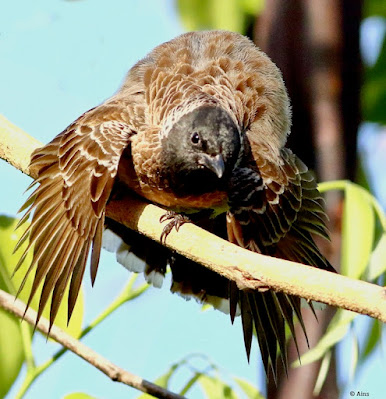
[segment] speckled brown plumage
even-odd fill
[[[159,46],[130,70],[121,89],[101,105],[85,113],[48,144],[33,153],[30,167],[38,173],[37,187],[22,209],[28,208],[21,223],[32,214],[32,221],[21,241],[29,238],[30,243],[26,252],[33,247],[34,258],[27,274],[37,267],[29,304],[40,282],[44,280],[38,315],[38,319],[52,292],[51,319],[53,323],[66,286],[70,283],[69,318],[76,301],[88,254],[92,247],[91,266],[92,281],[96,275],[101,247],[107,201],[116,190],[129,190],[168,209],[192,213],[213,209],[213,220],[205,212],[199,223],[236,244],[254,251],[301,262],[334,271],[313,242],[312,233],[328,238],[323,219],[324,215],[314,179],[303,163],[284,146],[290,127],[290,104],[280,72],[269,58],[244,37],[235,33],[215,31],[187,33]],[[301,320],[299,298],[271,292],[240,292],[234,284],[190,261],[169,253],[158,245],[151,260],[149,253],[145,256],[148,267],[165,271],[166,261],[171,265],[174,280],[172,290],[215,304],[218,298],[227,299],[232,320],[240,307],[247,353],[249,358],[253,327],[256,331],[265,367],[276,373],[276,358],[280,349],[283,362],[287,368],[284,329],[285,321],[294,335],[293,313]],[[134,240],[130,233],[110,221],[110,226],[127,241]]]

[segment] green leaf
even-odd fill
[[[386,76],[373,76],[369,73],[370,76],[363,86],[361,96],[362,108],[363,116],[364,120],[378,123],[384,125],[386,124],[386,118],[385,114],[386,104],[386,93],[384,89],[386,86]]]
[[[321,364],[313,392],[314,397],[318,397],[320,393],[325,381],[329,371],[330,367],[332,352],[330,349],[329,351],[327,351],[322,360]]]
[[[364,3],[363,12],[364,17],[366,17],[376,15],[386,17],[386,2],[383,0],[373,0],[369,1],[365,1]]]
[[[198,382],[202,374],[201,372],[193,371],[194,367],[189,362],[194,358],[204,358],[205,362],[208,363],[208,360],[205,356],[197,354],[192,354],[187,356],[171,366],[167,372],[158,378],[156,379],[154,383],[168,390],[170,378],[182,367],[188,365],[188,370],[192,371],[193,375],[186,383],[184,387],[180,390],[180,395],[185,395],[196,382]],[[136,399],[150,399],[153,397],[147,394],[142,394]],[[216,365],[209,363],[209,369],[216,369]]]
[[[177,7],[183,23],[188,30],[220,29],[243,33],[246,27],[247,19],[250,15],[256,16],[264,7],[264,1],[262,0],[177,0]]]
[[[196,384],[202,374],[203,373],[197,372],[195,372],[193,376],[189,379],[179,393],[181,396],[185,396],[188,391]]]
[[[93,396],[91,396],[85,393],[80,392],[76,392],[67,395],[62,398],[65,399],[97,399]]]
[[[248,399],[264,399],[264,397],[258,390],[258,389],[249,382],[243,379],[236,377],[234,377],[235,382],[236,382],[245,394],[246,395]]]
[[[20,321],[5,311],[0,308],[0,398],[4,397],[16,379],[20,371],[22,365],[25,359],[25,355],[23,349],[23,345],[20,325]],[[0,288],[4,290],[4,288],[0,283]]]
[[[11,294],[15,295],[32,260],[32,251],[29,252],[20,269],[11,279],[13,271],[20,257],[27,246],[27,242],[24,243],[15,254],[12,253],[15,246],[24,231],[24,227],[14,231],[18,220],[4,215],[0,215],[0,278],[4,285],[5,290]],[[68,292],[66,291],[63,299],[63,303],[58,312],[55,324],[74,337],[78,337],[81,332],[83,317],[83,293],[81,289],[69,326],[67,326],[67,307],[62,305],[67,303]],[[33,271],[27,280],[24,288],[18,297],[23,301],[27,302],[33,279]],[[31,303],[30,307],[37,311],[40,298],[41,286],[37,291]],[[49,318],[49,314],[50,300],[43,313],[43,317]]]
[[[345,199],[343,216],[342,239],[342,247],[341,270],[342,274],[354,278],[360,278],[363,274],[368,264],[370,255],[372,250],[374,235],[375,217],[372,205],[368,200],[368,193],[356,184],[347,184],[345,192]]]
[[[237,0],[240,4],[240,6],[244,12],[251,15],[256,16],[262,12],[264,8],[265,4],[265,0]]]
[[[244,27],[244,16],[242,10],[239,5],[237,1],[231,0],[211,0],[210,3],[211,3],[210,10],[212,20],[213,28],[216,29],[222,29],[237,32],[242,32]]]
[[[207,398],[212,398],[233,399],[237,399],[238,397],[231,387],[223,382],[218,378],[211,377],[203,374],[199,377],[198,381],[201,387]]]
[[[308,364],[320,359],[335,345],[344,338],[348,331],[351,323],[357,315],[356,313],[340,309],[339,308],[335,315],[331,321],[324,336],[320,339],[316,346],[311,349],[302,355],[300,361],[296,360],[293,364],[294,367],[297,367]]]
[[[197,30],[201,30],[210,27],[210,22],[209,11],[208,7],[209,1],[205,0],[193,0],[189,1],[183,0],[177,0],[177,6],[182,22],[189,31]]]
[[[4,397],[16,379],[20,371],[22,365],[25,359],[25,353],[23,349],[23,345],[21,327],[20,321],[15,317],[4,310],[0,309],[0,398]],[[9,246],[9,240],[6,236],[2,235],[0,229],[0,289],[8,292],[12,291],[12,283],[10,280],[9,275],[5,266],[7,259],[6,255],[3,248]],[[12,225],[12,218],[5,219],[0,216],[0,226],[4,228],[10,228]]]
[[[169,370],[169,371],[164,374],[156,379],[155,382],[158,385],[166,389],[168,386],[170,379],[179,366],[178,364],[174,364]]]
[[[163,388],[167,389],[168,387],[169,381],[172,376],[184,361],[180,362],[172,365],[168,371],[164,374],[157,378],[154,382],[157,385]],[[145,393],[141,395],[136,399],[152,399],[153,397],[154,396]]]
[[[382,337],[382,328],[383,324],[381,321],[374,319],[370,319],[369,328],[369,332],[365,335],[365,339],[364,348],[360,356],[360,363],[363,364],[364,362],[377,346],[380,341]]]
[[[370,257],[369,266],[367,270],[367,277],[368,281],[373,281],[377,279],[380,275],[386,272],[386,233],[383,233],[375,248]]]

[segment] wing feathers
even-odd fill
[[[274,331],[273,330],[267,314],[264,310],[265,307],[261,293],[256,293],[258,294],[253,295],[253,300],[255,304],[255,307],[260,324],[263,331],[261,331],[262,336],[259,340],[259,344],[264,338],[266,342],[267,351],[268,355],[269,363],[271,367],[273,375],[276,381],[277,367],[277,344]],[[269,367],[266,368],[266,373],[268,373]]]
[[[72,273],[73,267],[72,268],[73,263],[74,253],[68,250],[69,257],[66,261],[70,266],[63,269],[55,285],[52,295],[52,303],[50,311],[50,329],[55,319],[64,295],[65,288],[66,288],[70,277]],[[75,247],[75,244],[72,242],[68,244],[73,248]],[[74,240],[76,240],[76,234],[73,235]]]
[[[265,327],[262,321],[254,295],[250,294],[249,300],[252,314],[254,322],[255,328],[260,350],[261,355],[265,371],[268,375],[268,371],[271,364],[268,343],[268,339]]]
[[[70,319],[79,293],[79,292],[85,269],[87,258],[88,253],[90,248],[91,242],[87,241],[83,247],[79,245],[80,250],[80,254],[74,268],[72,273],[69,291],[68,302],[68,323]]]
[[[281,313],[283,316],[289,328],[295,344],[298,356],[300,359],[300,354],[296,336],[295,331],[295,329],[293,319],[293,313],[292,306],[286,294],[280,293],[278,292],[273,296],[277,302],[277,305],[280,309]],[[285,350],[284,352],[281,353],[285,353]]]
[[[248,297],[247,294],[240,290],[239,297],[240,299],[241,315],[243,331],[245,347],[247,356],[249,362],[250,357],[250,353],[252,341],[253,333],[252,315]]]
[[[98,267],[102,233],[104,226],[104,210],[113,186],[121,153],[129,144],[132,131],[125,123],[110,122],[96,123],[88,125],[84,124],[86,120],[90,122],[99,109],[95,109],[84,115],[50,143],[33,153],[30,166],[38,175],[37,181],[39,185],[27,200],[21,211],[27,210],[18,225],[22,225],[32,213],[32,221],[23,234],[17,248],[29,237],[29,243],[16,267],[15,271],[19,268],[29,250],[33,249],[34,253],[33,260],[20,287],[19,293],[24,286],[26,279],[36,265],[36,271],[27,305],[28,307],[40,284],[44,280],[38,311],[38,321],[51,294],[52,298],[50,317],[50,328],[54,321],[66,287],[70,281],[68,305],[68,319],[70,319],[78,294],[91,244],[93,248],[91,258],[91,277],[94,284]]]
[[[288,365],[286,350],[285,325],[283,317],[281,313],[281,309],[278,307],[276,302],[274,298],[275,297],[275,293],[269,291],[261,294],[268,318],[277,343],[279,344],[279,348],[281,353],[281,359],[283,363],[284,368],[287,373]]]
[[[328,232],[325,226],[325,217],[321,198],[312,175],[303,163],[287,149],[281,149],[282,161],[275,163],[262,160],[259,154],[254,154],[257,161],[257,170],[253,166],[249,169],[242,166],[232,176],[229,197],[230,210],[227,216],[227,229],[229,241],[254,251],[303,263],[333,271],[332,267],[320,252],[312,238],[313,233],[328,239]],[[269,291],[262,293],[239,293],[239,301],[241,309],[244,338],[248,359],[250,352],[250,336],[254,325],[257,335],[264,365],[267,373],[270,366],[275,379],[277,370],[276,359],[279,353],[286,373],[288,369],[286,349],[285,322],[288,325],[299,353],[295,332],[293,317],[294,313],[299,321],[308,343],[305,327],[302,317],[299,298],[284,294]],[[232,314],[237,296],[231,286],[229,293]],[[256,183],[260,181],[260,172],[263,179],[263,190],[256,191]]]
[[[27,273],[28,274],[36,264],[38,264],[30,294],[27,305],[29,305],[40,283],[49,271],[63,245],[64,241],[60,242],[62,235],[57,229],[52,235],[50,231],[48,234],[50,234],[50,239],[43,242],[41,246],[37,245],[38,251],[34,254],[34,258]],[[53,226],[53,230],[57,226]],[[63,237],[66,238],[66,235]],[[24,286],[24,280],[23,283]]]
[[[99,263],[100,253],[102,245],[102,238],[104,226],[104,214],[98,222],[95,235],[93,240],[92,249],[91,261],[90,272],[92,285],[94,285],[97,273]]]
[[[46,267],[45,278],[40,298],[37,318],[37,322],[39,320],[51,293],[53,291],[60,276],[63,272],[63,269],[61,265],[65,265],[68,259],[70,254],[68,248],[72,243],[74,234],[71,231],[70,234],[61,237],[61,241],[54,253],[51,255],[51,259],[49,263]],[[35,276],[34,285],[37,279]],[[50,329],[52,325],[52,322],[50,322]]]

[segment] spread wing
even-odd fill
[[[36,265],[36,271],[27,306],[28,307],[40,283],[44,280],[38,311],[37,323],[51,293],[52,297],[50,324],[53,324],[66,287],[70,281],[68,308],[68,319],[70,319],[78,294],[88,255],[92,246],[91,263],[91,278],[94,283],[98,266],[105,215],[105,207],[112,190],[121,154],[128,145],[133,132],[126,123],[108,119],[113,110],[106,106],[101,106],[86,113],[48,144],[33,153],[30,167],[37,172],[38,178],[30,187],[39,184],[20,210],[26,210],[19,226],[32,214],[32,221],[24,233],[15,250],[28,238],[29,244],[14,271],[18,270],[28,251],[33,249],[33,260],[19,289],[21,291],[28,275]]]
[[[231,184],[230,195],[230,211],[227,216],[228,237],[230,241],[253,251],[310,265],[331,271],[335,271],[319,250],[313,240],[312,234],[316,234],[328,239],[328,234],[324,221],[325,216],[322,205],[322,199],[317,189],[315,180],[304,164],[289,149],[282,149],[281,153],[282,161],[276,164],[261,160],[256,156],[258,166],[241,167],[235,171]],[[234,286],[230,291],[230,301],[231,317],[233,318],[237,304],[240,304],[246,350],[249,357],[254,323],[266,372],[271,367],[274,377],[276,373],[276,357],[280,353],[284,367],[287,371],[285,330],[284,326],[286,321],[295,340],[293,314],[297,316],[305,334],[305,329],[300,309],[300,298],[272,291],[252,293],[239,292]]]

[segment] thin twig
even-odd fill
[[[127,385],[149,394],[157,398],[172,399],[183,399],[184,397],[166,390],[123,369],[114,364],[84,344],[66,333],[58,327],[53,325],[50,332],[50,337],[101,371],[114,381],[120,382]],[[20,300],[0,289],[0,306],[20,318],[23,318],[26,304]],[[47,335],[49,330],[49,321],[42,317],[37,325],[38,330]],[[34,326],[37,314],[33,309],[29,308],[24,317],[27,322]]]

